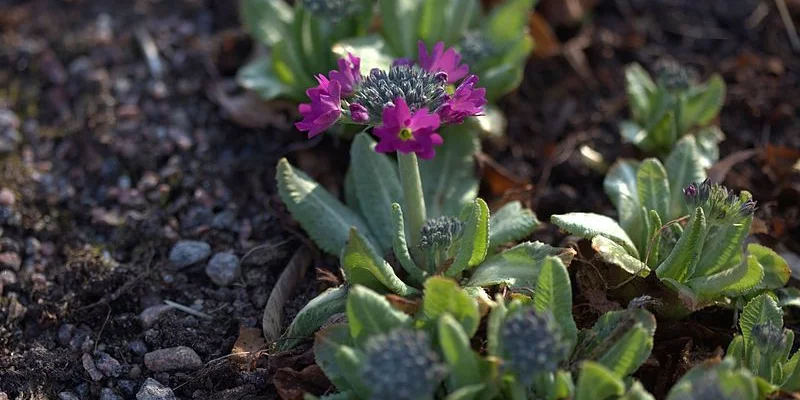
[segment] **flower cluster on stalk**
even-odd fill
[[[746,218],[752,216],[755,212],[757,203],[747,192],[739,195],[723,186],[712,182],[711,179],[707,179],[701,183],[692,183],[686,187],[683,191],[686,202],[689,207],[702,207],[710,219],[719,222],[732,222],[742,218]]]
[[[361,59],[351,54],[338,61],[338,69],[316,77],[318,85],[306,91],[311,102],[299,105],[299,111],[304,119],[295,125],[300,130],[308,133],[309,138],[320,134],[338,122],[342,121],[374,127],[373,133],[380,139],[375,151],[386,152],[414,153],[421,158],[428,159],[435,155],[434,147],[442,144],[442,139],[437,130],[443,125],[462,123],[467,117],[480,115],[486,102],[485,89],[477,87],[478,77],[469,73],[469,67],[461,61],[461,56],[452,48],[447,48],[439,41],[430,52],[423,42],[419,42],[418,60],[397,59],[388,70],[373,69],[363,76],[361,70]]]

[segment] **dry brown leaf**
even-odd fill
[[[722,182],[733,166],[744,161],[749,159],[758,153],[755,149],[751,149],[749,150],[743,150],[735,152],[714,164],[708,171],[708,177],[717,182]]]
[[[421,300],[415,300],[409,299],[393,294],[389,294],[384,296],[392,305],[395,308],[409,315],[414,315],[419,309],[421,305]]]
[[[796,173],[795,165],[800,161],[800,149],[791,148],[783,146],[779,146],[769,144],[761,151],[761,155],[766,171],[775,182],[780,184],[789,180],[785,179]]]
[[[309,393],[318,396],[327,392],[331,385],[329,380],[325,377],[324,373],[320,367],[316,365],[311,365],[299,372],[289,368],[282,368],[277,370],[273,378],[273,383],[280,398],[284,400],[302,400],[305,393]]]
[[[264,128],[273,123],[278,123],[282,118],[275,108],[276,102],[269,103],[259,97],[253,92],[247,91],[240,95],[230,96],[222,89],[221,85],[212,85],[208,91],[208,97],[226,111],[230,120],[243,127],[257,129]]]
[[[240,326],[239,335],[231,351],[234,360],[245,365],[249,369],[255,368],[255,363],[260,353],[266,346],[266,342],[262,334],[261,329],[255,328],[251,328]]]
[[[561,44],[547,20],[540,13],[532,13],[529,18],[529,26],[530,32],[534,39],[535,45],[533,52],[536,57],[543,58],[547,58],[559,54],[561,48]]]
[[[305,274],[312,260],[311,254],[308,249],[302,247],[297,250],[280,276],[271,292],[264,310],[262,318],[262,327],[264,337],[269,344],[278,339],[282,326],[284,306]]]
[[[481,152],[475,155],[482,173],[483,180],[488,186],[493,197],[497,197],[502,196],[508,192],[514,190],[521,190],[526,188],[530,183],[516,176],[510,171],[498,163],[485,153]]]

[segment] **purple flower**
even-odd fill
[[[429,159],[435,156],[434,146],[442,145],[443,139],[436,131],[440,125],[440,117],[436,114],[432,114],[426,109],[417,110],[412,114],[405,100],[401,98],[396,98],[394,104],[384,108],[382,114],[382,125],[375,127],[373,133],[381,139],[375,148],[376,152],[387,153],[397,151],[404,154],[415,153],[421,158]]]
[[[360,64],[360,58],[355,56],[351,53],[348,53],[347,57],[338,60],[338,70],[330,71],[329,76],[331,81],[337,81],[341,86],[342,95],[347,96],[353,93],[355,86],[361,81]]]
[[[437,42],[433,49],[432,54],[428,54],[427,49],[423,41],[419,41],[418,46],[419,52],[418,57],[420,66],[424,69],[432,73],[440,71],[445,72],[448,78],[448,83],[454,83],[464,77],[469,72],[469,67],[465,64],[460,64],[461,60],[461,56],[453,48],[449,48],[445,51],[443,42]]]
[[[356,103],[352,103],[354,104],[350,104],[349,108],[351,120],[357,123],[365,123],[369,121],[369,114],[367,109],[363,105]]]
[[[487,101],[485,96],[486,92],[486,88],[475,88],[475,84],[479,81],[477,75],[470,75],[459,85],[452,96],[436,111],[441,117],[443,123],[448,124],[457,124],[463,122],[466,117],[480,115],[483,111],[483,106]]]
[[[298,106],[298,110],[303,117],[303,120],[295,124],[296,128],[301,131],[308,131],[308,138],[311,138],[328,129],[337,122],[342,113],[340,106],[341,98],[341,84],[337,81],[329,81],[325,76],[320,74],[316,78],[319,84],[318,86],[307,90],[306,93],[311,100],[311,103],[303,103]]]

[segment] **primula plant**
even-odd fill
[[[450,278],[432,277],[425,281],[420,307],[409,315],[397,309],[383,295],[357,284],[351,289],[346,301],[346,322],[329,325],[317,334],[314,347],[316,361],[339,391],[324,398],[363,399],[566,399],[575,395],[574,372],[584,377],[587,363],[594,365],[613,381],[621,381],[638,368],[651,352],[655,320],[646,310],[631,309],[605,314],[593,329],[578,333],[571,315],[572,297],[568,272],[560,258],[548,255],[541,264],[539,274],[532,287],[533,295],[511,294],[510,299],[498,294],[493,301],[477,299]],[[486,319],[485,344],[484,352],[472,348],[483,315]],[[633,383],[627,399],[650,399],[637,383]]]
[[[717,399],[742,400],[756,400],[765,398],[759,395],[759,389],[755,378],[747,369],[739,367],[734,359],[727,357],[721,361],[708,361],[696,366],[686,373],[673,387],[667,396],[667,400],[694,400]]]
[[[800,390],[800,369],[798,365],[800,358],[800,351],[791,354],[794,342],[794,332],[783,327],[783,313],[777,302],[768,294],[761,294],[746,304],[739,320],[741,335],[737,335],[728,347],[727,356],[732,358],[740,366],[749,369],[756,377],[761,395],[766,395],[779,390],[791,392]]]
[[[653,271],[661,282],[677,294],[681,301],[678,308],[671,302],[663,303],[659,311],[675,316],[713,304],[729,303],[731,299],[754,295],[761,291],[779,288],[788,281],[790,271],[785,261],[769,248],[753,243],[748,244],[744,252],[744,241],[749,231],[756,205],[749,192],[744,191],[738,194],[708,180],[699,181],[704,175],[695,139],[687,136],[679,142],[664,164],[652,157],[641,162],[621,160],[609,171],[604,184],[606,192],[618,208],[619,221],[598,214],[574,213],[553,216],[552,221],[564,230],[592,241],[592,247],[605,262],[618,266],[628,274],[646,277]]]
[[[620,131],[623,138],[646,152],[660,157],[665,156],[682,137],[690,134],[696,137],[703,164],[706,168],[719,158],[717,143],[725,137],[717,126],[707,126],[719,113],[725,99],[725,83],[721,76],[714,74],[704,85],[692,82],[689,72],[681,66],[670,62],[664,62],[659,65],[655,82],[639,63],[628,66],[625,72],[626,82],[632,120],[621,122]]]
[[[510,288],[529,288],[534,284],[542,261],[549,256],[559,256],[567,265],[575,252],[528,241],[507,249],[507,244],[526,238],[539,224],[535,215],[517,202],[508,203],[491,216],[486,202],[476,198],[478,183],[473,173],[476,138],[457,127],[465,118],[482,112],[485,92],[454,50],[437,43],[431,51],[420,43],[418,61],[399,59],[387,70],[374,69],[367,75],[360,74],[360,58],[350,55],[341,63],[339,69],[318,77],[319,85],[307,91],[312,102],[300,106],[304,119],[296,126],[313,137],[337,123],[358,124],[378,138],[377,143],[366,131],[356,135],[351,150],[351,164],[345,184],[346,205],[336,199],[312,179],[282,159],[278,166],[277,177],[279,193],[290,212],[322,250],[340,258],[346,285],[321,294],[300,311],[278,347],[287,349],[311,334],[331,315],[343,311],[348,286],[359,284],[377,291],[410,297],[417,296],[429,276],[444,276],[459,280],[474,297],[489,299],[483,288],[500,285]],[[445,134],[438,132],[445,124],[455,128]],[[437,154],[437,147],[448,141],[452,143]],[[384,259],[385,254],[397,262],[393,265]]]
[[[493,101],[518,86],[522,78],[524,63],[533,46],[532,38],[527,32],[527,14],[535,0],[506,0],[485,15],[478,0],[297,0],[292,7],[284,0],[242,0],[240,12],[244,24],[259,44],[266,48],[265,52],[239,71],[238,80],[243,87],[254,91],[266,99],[285,98],[302,102],[304,90],[313,84],[312,77],[336,67],[336,58],[345,57],[349,51],[363,58],[367,72],[376,67],[386,70],[393,59],[414,57],[417,50],[417,40],[421,40],[429,46],[439,42],[458,48],[474,71],[481,79],[489,100]]]

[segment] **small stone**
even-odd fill
[[[136,382],[129,380],[122,379],[117,382],[117,387],[119,391],[124,397],[129,398],[134,397],[136,392]]]
[[[101,392],[100,399],[101,400],[123,400],[123,398],[116,393],[115,393],[113,389],[109,388],[103,388]]]
[[[147,308],[138,316],[144,328],[147,329],[153,326],[159,319],[164,313],[172,309],[172,307],[168,305],[161,304],[159,305],[155,305]]]
[[[58,396],[58,400],[80,400],[80,398],[74,394],[70,392],[60,392]]]
[[[82,365],[89,375],[91,379],[95,381],[99,381],[103,379],[103,374],[97,369],[95,365],[92,357],[88,353],[84,353],[82,357]]]
[[[0,109],[0,156],[15,151],[17,147],[22,140],[22,138],[18,130],[20,125],[18,117],[11,111],[5,108]]]
[[[8,395],[4,392],[0,392],[0,400],[9,400],[9,399]]]
[[[10,268],[18,272],[22,263],[21,259],[17,253],[11,252],[0,253],[0,267]]]
[[[73,336],[75,330],[75,326],[71,324],[64,324],[59,328],[57,336],[59,344],[63,346],[68,346]]]
[[[159,382],[149,377],[144,383],[136,395],[136,400],[177,400],[177,399],[172,390]]]
[[[141,369],[139,365],[135,365],[133,366],[132,366],[128,373],[128,378],[134,380],[138,379],[141,375]]]
[[[156,350],[145,354],[144,359],[145,366],[150,370],[155,372],[178,370],[195,370],[201,368],[203,364],[201,359],[193,349],[183,346],[169,348]]]
[[[211,254],[211,249],[210,245],[201,241],[181,240],[172,249],[169,255],[170,262],[178,268],[184,268],[202,261],[208,258]]]
[[[97,369],[101,372],[107,377],[118,377],[122,371],[122,365],[115,359],[108,354],[103,352],[99,352],[96,356],[95,361],[95,365]]]
[[[34,257],[40,253],[42,248],[41,242],[37,239],[33,237],[28,237],[25,241],[25,254],[30,257]]]
[[[214,255],[207,264],[205,271],[209,278],[216,284],[220,286],[225,286],[229,285],[239,278],[241,271],[239,258],[231,252],[221,252]]]
[[[128,347],[129,345],[129,349],[135,354],[138,355],[142,355],[146,353],[147,353],[147,347],[142,340],[135,340],[130,342],[129,341]]]
[[[15,206],[16,198],[14,194],[11,190],[6,188],[2,188],[0,191],[0,206],[11,207]]]

